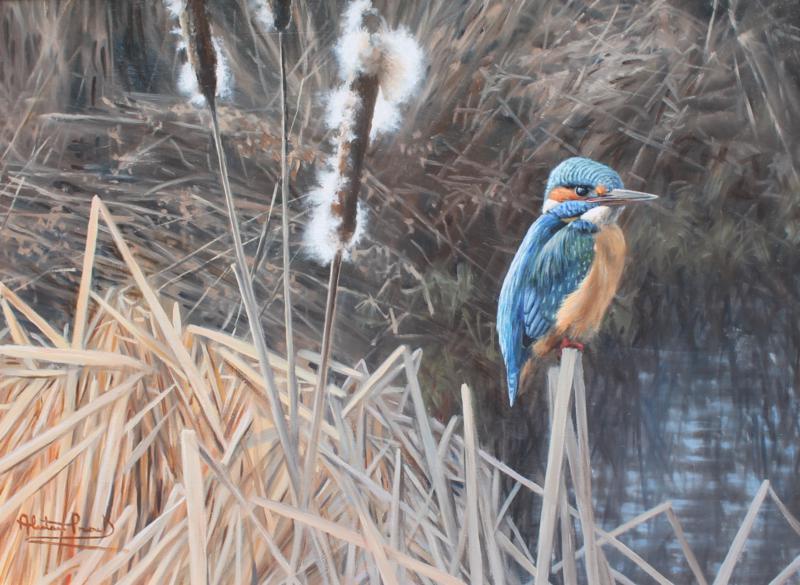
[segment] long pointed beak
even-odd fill
[[[586,201],[603,205],[624,205],[637,202],[642,202],[655,200],[659,197],[653,194],[624,189],[615,189],[607,194],[589,198]]]

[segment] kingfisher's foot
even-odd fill
[[[582,353],[584,352],[585,348],[584,344],[571,340],[567,338],[563,338],[561,342],[559,350],[559,355],[565,348],[572,348],[576,349]]]

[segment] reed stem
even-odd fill
[[[535,583],[540,584],[548,583],[552,561],[553,540],[557,516],[559,489],[563,472],[564,446],[574,379],[575,364],[579,354],[576,350],[566,349],[562,354],[562,360],[553,407],[551,430],[542,506],[539,527],[536,562],[537,570]]]
[[[280,403],[279,395],[273,372],[268,360],[268,351],[259,315],[259,311],[248,270],[227,169],[227,165],[221,139],[216,109],[210,105],[213,134],[220,172],[221,179],[233,242],[235,261],[234,266],[248,319],[253,339],[258,355],[259,365],[266,384],[268,399],[273,420],[284,452],[291,485],[295,498],[299,493],[299,468],[296,457],[296,453],[289,436],[283,409]]]
[[[292,305],[292,293],[290,283],[289,212],[289,194],[288,149],[288,122],[285,50],[285,34],[282,30],[279,34],[281,113],[282,145],[281,150],[281,194],[282,200],[283,274],[284,310],[286,345],[287,359],[288,363],[289,425],[290,438],[297,449],[298,443],[298,393],[295,362]]]

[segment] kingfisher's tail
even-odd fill
[[[524,387],[527,382],[535,372],[535,359],[529,357],[525,362],[521,370],[517,368],[508,371],[507,375],[508,391],[510,406],[513,406],[520,389]]]
[[[510,406],[513,407],[517,395],[518,389],[519,375],[519,371],[515,369],[513,372],[510,368],[507,372],[508,395]]]

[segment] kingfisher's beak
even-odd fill
[[[624,205],[632,203],[655,200],[659,197],[653,194],[624,189],[614,189],[606,194],[599,191],[597,196],[585,199],[589,202],[612,206],[617,205]]]

